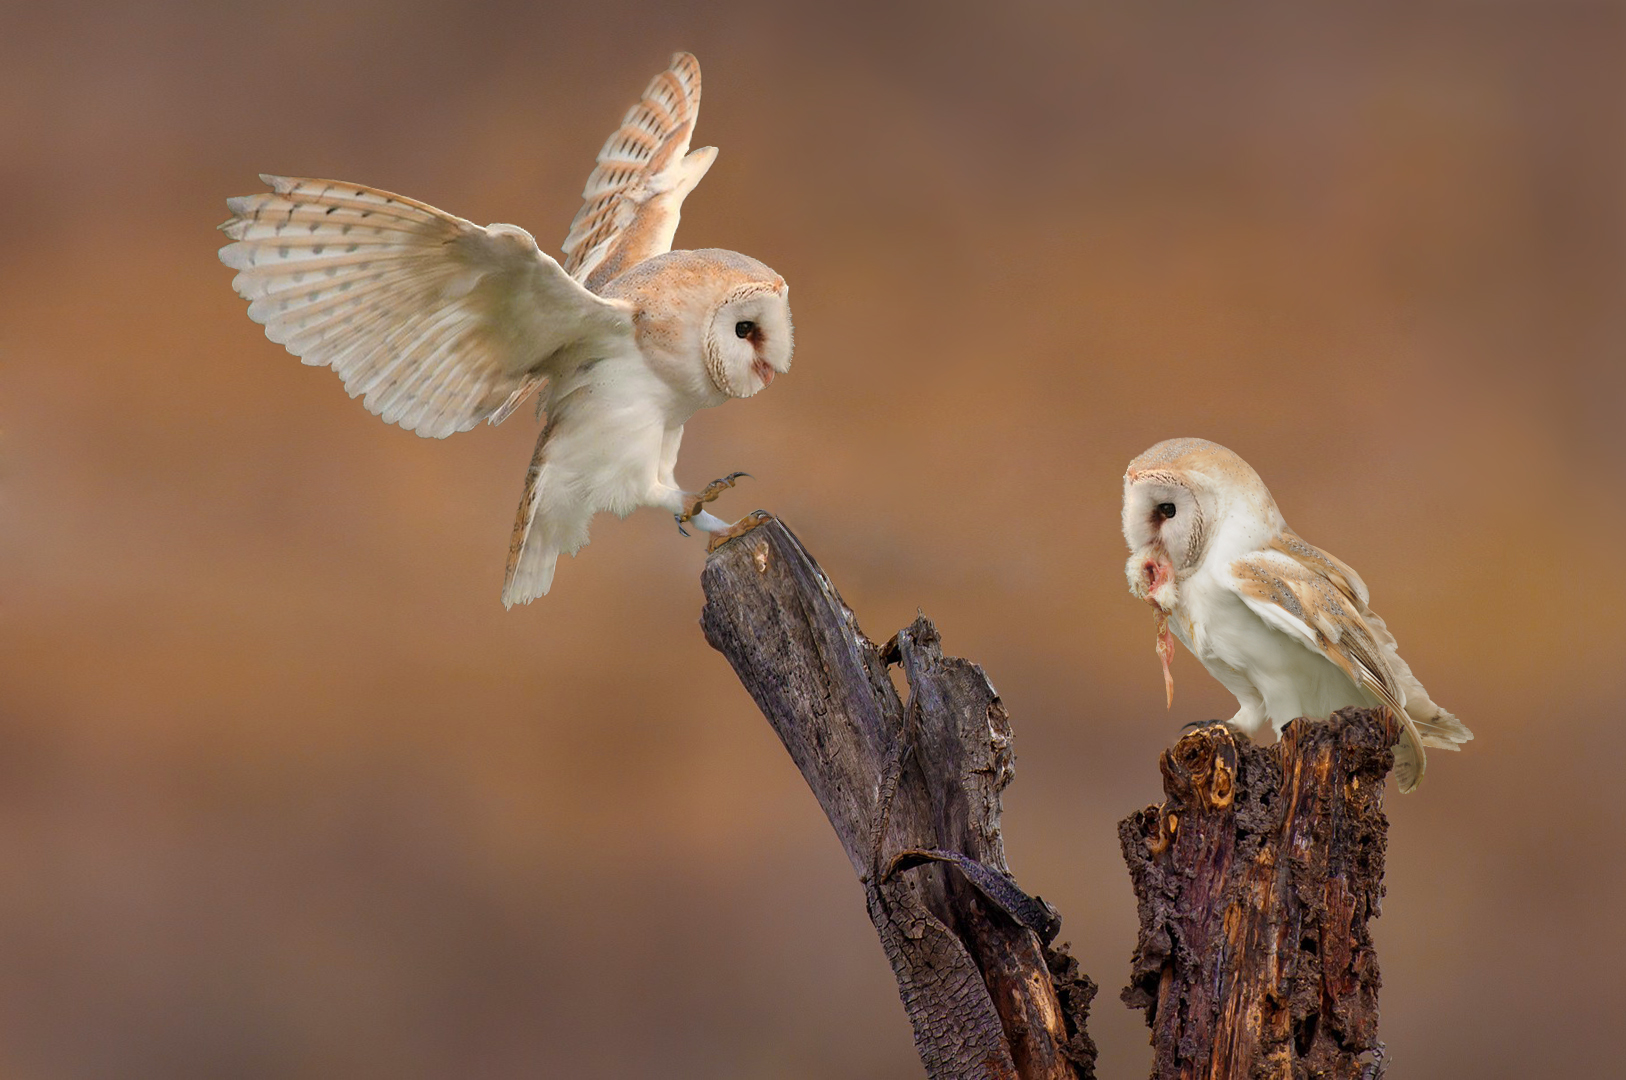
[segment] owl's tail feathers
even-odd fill
[[[1426,755],[1421,743],[1411,737],[1411,730],[1408,725],[1394,749],[1394,762],[1393,773],[1399,789],[1403,793],[1409,793],[1415,790],[1421,781],[1426,765]]]
[[[502,599],[505,609],[511,609],[515,603],[525,604],[549,593],[560,551],[540,543],[533,543],[520,550],[517,557],[511,553]]]
[[[1399,716],[1403,729],[1400,740],[1394,749],[1394,771],[1398,786],[1403,793],[1415,790],[1423,775],[1426,765],[1425,747],[1455,751],[1460,750],[1461,744],[1474,738],[1472,732],[1454,716],[1427,699],[1425,694],[1420,702],[1408,698],[1404,712]]]
[[[548,593],[553,579],[559,549],[546,541],[546,519],[539,523],[538,516],[544,485],[544,454],[551,423],[539,438],[526,478],[524,490],[512,534],[502,599],[505,609],[510,609],[516,603],[527,603]]]
[[[1462,743],[1473,740],[1474,735],[1459,719],[1426,699],[1427,709],[1417,709],[1413,700],[1408,697],[1407,710],[1418,730],[1424,746],[1453,751],[1460,751]]]
[[[1369,609],[1361,612],[1380,646],[1384,659],[1392,672],[1407,714],[1424,746],[1454,751],[1460,750],[1461,744],[1474,738],[1472,732],[1455,716],[1445,710],[1433,701],[1400,654],[1395,640],[1382,619]]]
[[[1399,741],[1394,748],[1394,774],[1401,793],[1410,793],[1418,787],[1426,769],[1425,741],[1409,715],[1402,710],[1396,717],[1402,728]],[[1389,712],[1395,713],[1391,705]]]

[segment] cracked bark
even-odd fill
[[[788,529],[772,520],[713,552],[701,578],[707,601],[701,620],[708,642],[723,653],[785,746],[829,819],[862,885],[868,912],[891,965],[922,1062],[932,1079],[1086,1080],[1094,1075],[1095,1048],[1086,1031],[1087,1009],[1096,989],[1063,947],[1049,947],[1060,922],[1046,904],[1023,893],[1009,876],[1000,831],[1001,793],[1013,776],[1010,718],[979,666],[942,653],[937,630],[923,615],[880,648],[867,639],[834,587]],[[886,669],[896,662],[910,686],[908,702],[901,700]]]
[[[1215,723],[1187,735],[1160,757],[1166,800],[1120,822],[1120,839],[1138,902],[1140,931],[1125,1003],[1145,1010],[1155,1052],[1153,1080],[1181,1078],[1379,1078],[1385,1069],[1382,1044],[1377,1041],[1379,972],[1367,922],[1379,914],[1387,827],[1381,801],[1398,729],[1383,713],[1345,708],[1325,722],[1297,720],[1287,726],[1278,745],[1263,748]]]

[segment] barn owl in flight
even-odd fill
[[[694,494],[679,487],[673,473],[685,422],[699,409],[756,394],[792,363],[792,329],[787,284],[763,262],[726,250],[671,251],[683,200],[713,164],[716,148],[689,149],[701,97],[701,72],[694,56],[678,52],[603,146],[557,263],[526,230],[505,223],[481,227],[416,200],[355,184],[263,175],[272,192],[228,199],[233,218],[220,227],[234,242],[219,251],[253,320],[307,365],[332,367],[371,413],[430,438],[504,420],[535,391],[547,419],[530,465],[510,547],[503,600],[510,607],[548,593],[558,555],[585,545],[592,514],[654,506],[719,537],[756,523],[753,517],[731,526],[702,509],[743,473],[719,480]]]
[[[1299,538],[1287,525],[1261,478],[1235,453],[1210,441],[1190,438],[1160,442],[1130,463],[1124,481],[1123,531],[1132,553],[1126,568],[1131,592],[1153,606],[1167,695],[1172,704],[1172,632],[1238,700],[1240,708],[1229,724],[1257,739],[1298,717],[1325,718],[1342,707],[1387,708],[1403,728],[1395,753],[1397,781],[1402,792],[1414,790],[1425,771],[1425,746],[1453,750],[1474,737],[1464,724],[1433,702],[1398,652],[1395,639],[1368,604],[1368,589],[1351,567]]]

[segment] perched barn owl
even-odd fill
[[[538,408],[548,416],[530,466],[513,534],[502,598],[507,607],[548,593],[559,553],[573,553],[587,542],[589,519],[603,509],[624,516],[639,505],[662,508],[701,529],[725,537],[735,528],[701,509],[742,474],[734,474],[694,494],[678,487],[673,470],[686,421],[699,409],[754,395],[791,366],[792,331],[787,284],[756,259],[724,250],[671,251],[682,202],[714,162],[716,148],[689,149],[701,97],[700,65],[691,54],[678,53],[604,144],[565,242],[563,265],[543,253],[530,233],[507,223],[481,227],[415,200],[355,184],[263,175],[272,192],[227,200],[233,217],[220,228],[235,241],[219,251],[253,320],[307,365],[332,367],[369,411],[422,436],[440,438],[487,421],[496,425],[545,383]]]
[[[1289,528],[1260,477],[1236,453],[1209,441],[1188,438],[1160,442],[1130,463],[1124,479],[1123,531],[1131,553],[1126,569],[1131,592],[1153,606],[1167,696],[1172,705],[1172,632],[1238,700],[1240,708],[1229,724],[1257,739],[1299,717],[1324,718],[1342,707],[1388,708],[1403,728],[1394,768],[1401,791],[1413,791],[1425,770],[1425,746],[1454,750],[1474,736],[1457,718],[1434,703],[1398,653],[1394,637],[1368,605],[1368,589],[1352,568],[1301,539]]]

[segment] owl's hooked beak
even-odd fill
[[[1142,553],[1132,556],[1127,569],[1132,594],[1165,614],[1172,612],[1176,601],[1175,571],[1168,555],[1158,545],[1142,549]]]
[[[760,379],[764,388],[771,384],[776,373],[768,361],[758,356],[752,363],[752,370]]]

